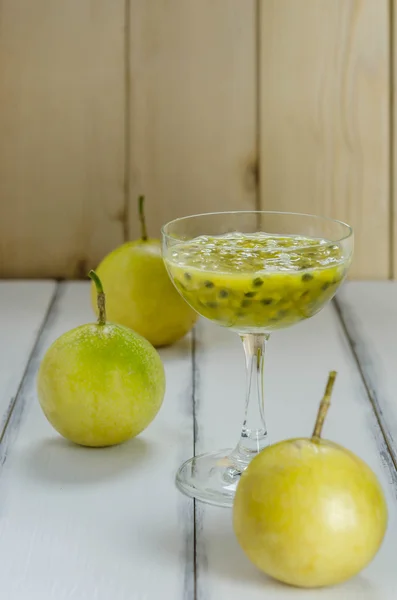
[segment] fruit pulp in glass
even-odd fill
[[[192,239],[180,241],[168,248],[165,262],[172,280],[183,297],[199,314],[223,326],[231,328],[239,332],[270,331],[286,327],[316,314],[333,296],[346,275],[350,259],[344,255],[341,246],[329,240],[297,235],[272,235],[260,232],[248,234],[233,232],[216,236],[201,235]]]

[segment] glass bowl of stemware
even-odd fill
[[[232,506],[235,490],[241,474],[254,456],[268,444],[268,438],[264,412],[264,359],[265,347],[273,331],[291,326],[315,315],[330,301],[345,278],[353,256],[354,238],[352,228],[343,222],[313,215],[264,211],[238,211],[201,214],[180,218],[167,223],[162,229],[162,252],[167,271],[178,292],[200,315],[223,327],[229,328],[240,336],[245,352],[247,375],[244,415],[240,437],[234,449],[206,453],[190,458],[180,468],[176,476],[177,488],[186,495],[206,503],[227,507]]]

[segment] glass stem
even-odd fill
[[[243,343],[246,358],[247,382],[245,414],[241,432],[240,439],[230,458],[236,469],[243,471],[254,456],[262,450],[267,444],[267,431],[264,414],[264,362],[266,342],[269,340],[269,334],[245,334],[240,336]]]

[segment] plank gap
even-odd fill
[[[125,0],[124,11],[124,86],[125,90],[124,101],[124,189],[124,206],[122,222],[124,243],[130,240],[130,227],[129,223],[130,201],[130,174],[131,152],[131,139],[130,135],[131,127],[131,39],[131,0]]]
[[[36,339],[29,354],[25,369],[23,373],[14,398],[10,403],[4,420],[4,425],[0,435],[0,469],[4,463],[7,453],[3,446],[3,441],[5,440],[8,427],[12,419],[22,389],[26,379],[30,371],[32,362],[37,354],[39,348],[42,335],[46,328],[58,298],[60,285],[58,282],[55,287],[43,318],[42,322],[38,331]]]
[[[369,587],[383,598],[392,600],[395,587],[395,572],[394,559],[397,476],[395,465],[373,409],[370,403],[345,331],[335,308],[332,304],[300,326],[279,331],[272,340],[267,359],[266,392],[267,403],[266,410],[271,442],[301,435],[310,434],[326,376],[330,368],[338,370],[338,382],[335,391],[336,401],[327,418],[325,437],[349,449],[366,462],[379,478],[386,495],[389,509],[390,523],[385,540],[379,554],[363,575],[346,583],[340,589],[343,598],[363,597]],[[202,319],[197,330],[196,360],[200,374],[199,388],[196,392],[196,415],[197,421],[196,448],[198,453],[224,448],[234,441],[232,430],[240,426],[242,397],[244,392],[244,369],[241,345],[235,334]],[[195,600],[207,600],[211,598],[240,598],[246,596],[253,600],[260,600],[264,595],[279,600],[291,599],[297,592],[264,578],[243,555],[233,532],[230,511],[199,503],[196,514],[197,592]],[[325,594],[334,597],[334,592],[329,590]]]
[[[377,422],[390,458],[390,459],[397,474],[397,460],[390,442],[389,435],[382,416],[382,411],[375,393],[371,389],[372,387],[366,375],[365,369],[362,366],[359,354],[356,348],[356,344],[354,340],[354,335],[351,329],[352,327],[345,318],[343,309],[337,298],[334,298],[333,303],[348,345],[357,367],[357,369],[365,389],[375,417]]]
[[[131,563],[133,567],[135,594],[155,598],[164,588],[174,600],[190,600],[194,599],[193,564],[193,503],[176,490],[174,482],[175,473],[182,460],[191,455],[193,442],[191,335],[175,345],[159,350],[165,368],[168,388],[163,406],[153,423],[136,440],[112,448],[90,449],[68,443],[51,428],[36,399],[36,374],[41,361],[50,344],[66,331],[93,320],[89,294],[89,284],[68,282],[58,286],[58,292],[41,332],[29,365],[8,427],[0,448],[0,463],[4,464],[0,477],[0,537],[5,560],[0,563],[0,575],[6,598],[44,597],[50,599],[69,597],[127,598],[131,597]],[[117,506],[117,510],[109,510],[109,506]],[[24,557],[20,553],[21,548],[25,549]],[[76,589],[76,575],[80,583]],[[71,546],[77,551],[70,553]]]
[[[395,185],[394,181],[395,171],[394,165],[395,157],[394,145],[395,143],[395,112],[394,108],[395,96],[394,92],[395,74],[395,59],[394,55],[395,49],[395,39],[394,41],[395,30],[394,23],[395,19],[394,0],[389,0],[389,20],[388,24],[389,46],[389,138],[389,279],[394,279],[395,275],[395,260],[394,256],[395,250],[395,228],[394,223],[395,219],[394,200]]]
[[[261,210],[261,183],[262,179],[261,158],[261,84],[261,0],[256,0],[255,7],[255,81],[255,98],[256,102],[255,111],[255,119],[256,137],[255,141],[256,145],[256,185],[255,208],[257,211]]]

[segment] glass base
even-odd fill
[[[233,449],[225,449],[218,451],[202,454],[192,458],[183,463],[176,475],[176,485],[181,492],[189,497],[193,498],[205,503],[217,506],[230,508],[232,507],[236,488],[243,470],[236,468],[235,462],[232,462],[231,457]]]

